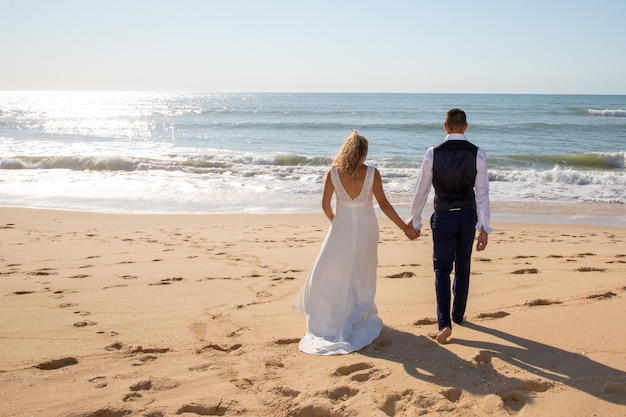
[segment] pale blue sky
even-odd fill
[[[626,2],[622,0],[570,1],[533,0],[517,1],[445,1],[257,0],[142,0],[0,0],[0,90],[136,90],[212,92],[393,92],[626,94]]]

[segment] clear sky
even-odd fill
[[[531,0],[517,1],[495,0],[398,1],[308,0],[0,0],[0,90],[128,90],[214,92],[390,92],[626,94],[626,0]]]

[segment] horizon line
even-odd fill
[[[0,93],[117,93],[174,94],[378,94],[401,95],[504,95],[566,95],[570,96],[574,95],[583,96],[626,96],[626,93],[574,93],[528,92],[410,92],[388,91],[266,91],[262,90],[220,91],[192,90],[147,90],[103,89],[10,89],[4,90],[0,89]]]

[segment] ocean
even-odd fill
[[[443,121],[447,110],[457,107],[466,110],[469,126],[467,138],[487,151],[493,220],[519,220],[519,216],[541,215],[544,221],[593,223],[626,226],[626,96],[565,95],[321,93],[257,93],[217,94],[102,92],[0,92],[0,206],[42,208],[116,213],[288,213],[319,212],[324,174],[346,136],[355,128],[371,141],[367,163],[380,169],[387,196],[401,214],[406,215],[424,152],[444,139]]]

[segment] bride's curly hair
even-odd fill
[[[364,136],[360,135],[356,129],[346,138],[342,147],[335,158],[333,164],[342,171],[347,174],[353,179],[359,179],[359,169],[367,157],[369,141]]]

